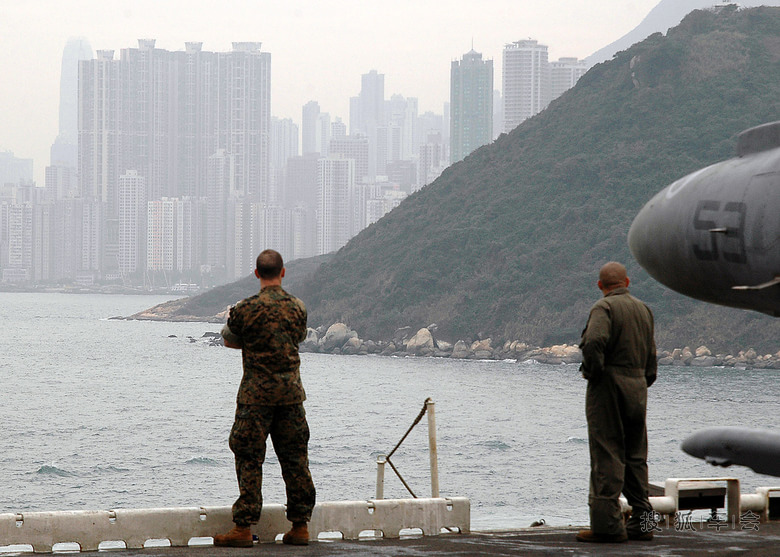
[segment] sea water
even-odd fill
[[[231,505],[238,494],[232,457],[227,443],[241,371],[241,352],[210,344],[204,333],[218,331],[219,325],[203,323],[166,323],[109,319],[129,315],[169,299],[157,296],[0,293],[0,428],[0,513],[8,512]],[[376,496],[376,457],[389,452],[409,428],[429,396],[435,403],[440,495],[469,497],[474,529],[524,527],[541,518],[551,525],[586,524],[589,464],[584,404],[585,383],[576,366],[492,361],[302,354],[301,373],[308,398],[305,404],[311,430],[310,460],[318,501],[365,500]],[[743,467],[717,469],[680,451],[681,440],[705,426],[728,425],[778,429],[780,380],[775,370],[661,367],[657,383],[648,391],[649,479],[658,483],[669,477],[737,476],[745,493],[779,482]],[[422,419],[391,459],[416,496],[431,496],[426,418]],[[270,442],[264,473],[264,498],[267,503],[284,503],[284,487]],[[387,499],[412,496],[387,466],[384,495]]]

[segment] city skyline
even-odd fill
[[[531,36],[550,47],[550,60],[568,56],[584,58],[638,25],[659,0],[577,2],[573,0],[554,0],[542,3],[494,0],[484,3],[450,2],[444,10],[439,2],[400,2],[385,5],[374,2],[317,2],[301,0],[280,6],[250,4],[242,1],[182,3],[119,2],[109,5],[88,0],[65,3],[44,0],[1,7],[0,14],[11,31],[6,37],[0,59],[6,78],[0,88],[0,151],[12,151],[16,157],[34,159],[34,179],[40,187],[58,127],[60,65],[63,49],[69,38],[83,36],[95,50],[118,50],[145,38],[155,38],[160,49],[183,50],[185,42],[199,41],[210,51],[228,50],[233,41],[256,41],[273,56],[271,106],[272,116],[291,119],[300,126],[302,106],[312,100],[319,102],[322,111],[348,121],[350,98],[360,93],[362,75],[373,70],[385,75],[387,97],[396,94],[419,99],[419,114],[428,111],[440,113],[449,96],[449,65],[472,46],[496,64],[496,75],[501,75],[501,51],[506,44]]]

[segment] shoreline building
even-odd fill
[[[461,57],[461,61],[452,61],[451,68],[450,99],[450,137],[451,163],[458,162],[478,148],[491,142],[493,134],[493,60],[482,60],[482,54],[472,50]]]
[[[551,80],[547,46],[539,44],[536,40],[529,39],[506,44],[503,53],[503,79],[504,119],[503,132],[509,133],[522,122],[540,112],[549,104],[551,92]]]

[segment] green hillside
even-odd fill
[[[772,353],[780,349],[780,321],[754,313],[715,307],[681,297],[650,279],[630,257],[625,236],[636,213],[661,187],[698,168],[733,156],[737,132],[780,117],[780,8],[758,8],[725,13],[694,12],[665,37],[658,33],[593,69],[542,113],[446,170],[442,176],[349,242],[295,291],[309,306],[311,327],[343,320],[364,338],[387,339],[397,327],[439,324],[438,336],[450,340],[490,336],[496,339],[519,339],[539,346],[578,340],[590,306],[600,295],[595,285],[597,269],[610,258],[626,262],[635,294],[650,304],[657,316],[659,345],[667,347],[704,344],[724,352],[752,346]]]

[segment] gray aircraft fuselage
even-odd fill
[[[780,121],[743,131],[739,137],[738,156],[697,171],[671,184],[651,199],[634,219],[628,235],[629,247],[636,260],[654,278],[671,289],[691,297],[716,304],[758,311],[780,317]]]
[[[745,130],[738,138],[737,157],[697,171],[671,184],[651,199],[634,219],[628,235],[629,248],[637,261],[654,278],[671,289],[691,297],[716,304],[758,311],[780,317],[780,121]],[[682,450],[715,465],[726,466],[736,464],[748,466],[758,473],[780,476],[780,434],[769,431],[730,427],[714,427],[697,432],[683,441]]]
[[[719,466],[742,465],[749,467],[758,473],[775,476],[780,476],[780,434],[771,431],[734,427],[714,427],[697,432],[685,439],[682,444],[682,449],[692,456],[703,459],[708,463]]]

